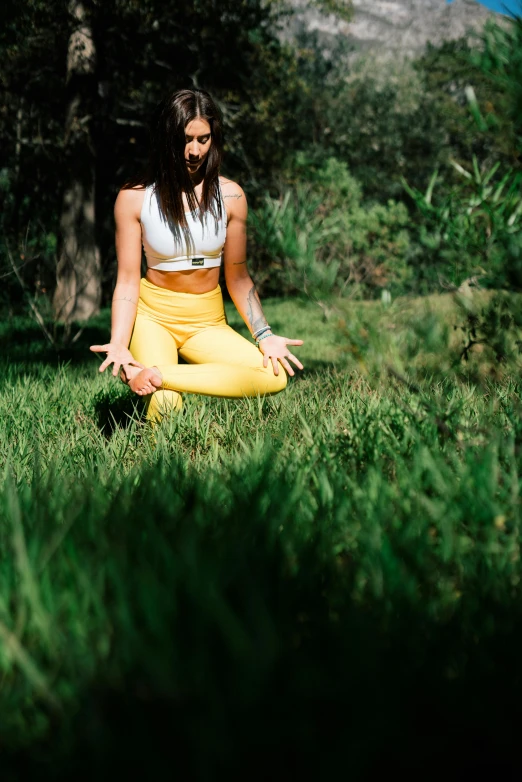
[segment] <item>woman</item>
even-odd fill
[[[295,375],[289,361],[302,370],[302,365],[287,347],[304,343],[272,334],[246,266],[246,236],[247,202],[241,186],[219,175],[222,153],[222,136],[219,112],[208,94],[200,90],[179,90],[160,103],[154,121],[150,165],[146,176],[127,182],[116,199],[115,210],[118,275],[113,298],[111,343],[91,347],[91,351],[108,353],[100,368],[101,373],[112,363],[114,376],[123,367],[122,379],[140,396],[148,396],[147,418],[157,422],[165,412],[181,408],[181,392],[228,397],[241,397],[277,393],[286,387],[286,373]],[[250,343],[227,325],[218,279],[222,256],[228,292],[257,344]],[[148,266],[146,277],[140,280],[142,242]],[[178,355],[188,363],[179,366]]]

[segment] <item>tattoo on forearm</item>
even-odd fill
[[[137,301],[136,301],[130,297],[119,297],[117,298],[113,298],[112,300],[113,302],[118,301],[126,301],[130,303],[137,304]]]
[[[232,265],[241,265],[246,264],[246,260],[239,262],[233,262]]]
[[[263,313],[259,297],[255,288],[253,285],[247,296],[247,318],[251,328],[252,333],[254,333],[260,328],[268,324]]]

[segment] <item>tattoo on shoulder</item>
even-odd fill
[[[262,310],[260,299],[254,286],[253,285],[247,296],[247,317],[253,333],[263,326],[267,325],[267,322]]]
[[[224,200],[225,199],[230,198],[239,199],[243,197],[243,194],[230,194],[226,195],[223,195]]]

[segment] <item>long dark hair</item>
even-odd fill
[[[183,89],[171,93],[156,107],[151,126],[151,142],[149,162],[145,173],[130,179],[123,185],[122,189],[154,185],[162,215],[176,233],[181,230],[191,245],[190,236],[182,198],[185,193],[189,209],[194,212],[198,211],[202,222],[206,212],[210,212],[216,221],[221,219],[223,210],[219,186],[219,173],[223,152],[222,124],[219,109],[207,92],[197,89]],[[210,126],[212,142],[205,162],[202,195],[199,205],[185,159],[185,127],[194,119],[205,119]]]

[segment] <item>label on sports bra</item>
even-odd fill
[[[192,257],[191,262],[192,266],[204,266],[204,261],[206,260],[202,257]]]

